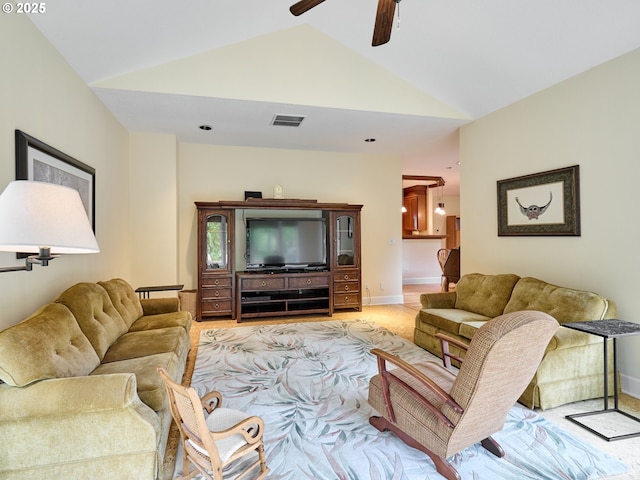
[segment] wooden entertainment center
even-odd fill
[[[198,287],[197,320],[209,317],[231,317],[241,323],[242,319],[274,316],[325,313],[330,316],[337,309],[362,310],[360,218],[362,206],[339,203],[320,203],[314,200],[272,199],[249,199],[244,201],[195,202],[198,213]],[[237,269],[237,234],[236,224],[244,218],[245,211],[257,212],[269,216],[281,211],[304,215],[312,215],[324,219],[326,226],[326,265],[295,268],[276,269],[272,271]]]

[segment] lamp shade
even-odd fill
[[[48,248],[55,254],[71,254],[96,253],[100,251],[85,209],[78,192],[71,188],[49,183],[19,180],[11,182],[0,196],[0,251],[38,253],[41,247]]]

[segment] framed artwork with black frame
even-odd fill
[[[19,130],[15,130],[16,169],[16,180],[27,180],[58,184],[72,188],[78,191],[94,231],[95,233],[95,169]]]
[[[580,236],[579,165],[497,181],[498,223],[498,236]]]

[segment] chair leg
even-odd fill
[[[389,424],[385,418],[378,416],[372,416],[369,420],[370,424],[380,431],[383,432],[388,430],[389,428],[386,426]]]
[[[487,450],[496,456],[500,458],[504,457],[505,453],[499,443],[495,441],[492,437],[488,437],[481,441],[481,445]]]
[[[429,456],[435,465],[437,472],[448,480],[462,480],[456,469],[444,458],[440,457],[430,450],[425,447],[410,436],[400,430],[393,424],[383,417],[370,417],[369,422],[376,428],[381,431],[390,430],[406,444],[411,447],[421,451]]]
[[[264,447],[262,443],[261,443],[257,450],[258,451],[260,466],[260,473],[256,480],[259,480],[265,478],[266,476],[270,471],[271,470],[267,467],[265,458]]]

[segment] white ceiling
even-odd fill
[[[127,129],[138,131],[173,133],[184,142],[402,155],[405,173],[442,176],[447,180],[446,194],[453,194],[458,186],[457,155],[441,145],[451,144],[452,134],[462,124],[492,112],[615,57],[640,47],[640,0],[405,0],[400,3],[400,29],[394,28],[389,44],[370,47],[377,0],[329,0],[296,18],[287,9],[295,0],[67,0],[46,3],[46,13],[30,15],[33,22]],[[276,95],[267,81],[262,93],[245,99],[216,84],[216,78],[254,87],[261,84],[259,73],[252,78],[233,74],[282,56],[292,59],[270,79],[294,78],[296,82]],[[183,78],[176,82],[164,79],[162,65],[178,69],[186,57],[192,57],[191,70],[196,62],[222,58],[238,70],[220,69],[217,76],[208,77],[207,93],[198,92]],[[307,115],[300,130],[267,126],[276,112]],[[407,112],[406,103],[412,94],[419,105],[431,96],[451,108],[447,115],[440,109]],[[322,102],[304,100],[326,87]],[[351,103],[341,95],[355,98],[360,88],[368,96]],[[196,127],[202,123],[212,124],[213,130],[205,134]],[[257,45],[268,45],[271,50],[256,56]],[[140,72],[147,72],[147,84],[135,80]],[[379,80],[386,75],[392,76],[396,83]],[[364,143],[369,136],[377,139],[376,143]],[[175,86],[184,83],[184,92]]]

